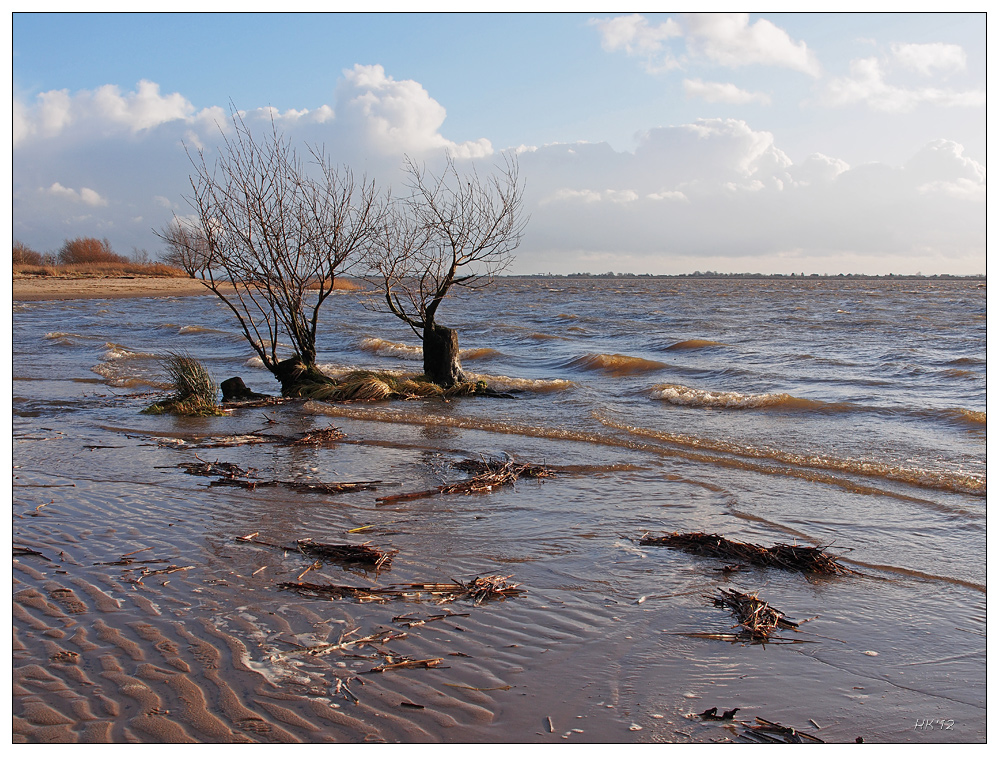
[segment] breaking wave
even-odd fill
[[[800,398],[784,393],[745,394],[737,392],[728,392],[697,389],[680,385],[669,384],[653,387],[653,397],[674,405],[692,407],[743,409],[775,408],[804,409],[834,408],[833,404]]]
[[[359,346],[362,350],[376,354],[389,356],[400,357],[411,359],[421,359],[422,355],[422,347],[415,345],[410,345],[391,341],[375,337],[369,337],[363,339],[359,342]]]

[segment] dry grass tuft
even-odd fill
[[[174,388],[174,393],[171,397],[154,404],[141,412],[154,415],[167,414],[190,416],[202,416],[223,415],[222,411],[218,404],[218,388],[205,368],[195,359],[185,355],[171,354],[164,362],[164,367],[170,378]]]

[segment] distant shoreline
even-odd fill
[[[929,275],[915,274],[888,274],[884,275],[864,274],[809,274],[799,275],[791,274],[711,273],[696,273],[690,274],[652,274],[612,273],[598,274],[581,273],[563,274],[510,274],[502,278],[549,279],[582,279],[586,280],[597,279],[613,280],[626,279],[743,279],[789,281],[799,282],[805,280],[831,280],[836,281],[857,280],[901,281],[908,280],[931,281],[986,281],[986,274],[966,275],[940,274]]]

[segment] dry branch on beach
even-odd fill
[[[439,486],[433,489],[390,496],[377,499],[376,504],[387,504],[395,502],[424,498],[441,494],[462,494],[487,493],[498,487],[511,484],[523,477],[532,478],[542,478],[554,475],[552,470],[543,466],[514,463],[513,461],[483,460],[478,461],[469,459],[455,464],[456,468],[477,474],[463,481]]]
[[[689,553],[728,560],[735,560],[761,567],[772,567],[786,570],[825,574],[853,574],[853,571],[839,564],[837,556],[831,556],[819,547],[779,544],[769,547],[730,540],[715,534],[675,532],[661,537],[643,536],[638,542],[643,546],[663,546],[681,550]]]
[[[497,599],[503,600],[523,593],[518,584],[509,585],[507,581],[510,577],[496,575],[475,578],[467,583],[456,581],[449,583],[412,583],[383,587],[355,587],[339,585],[283,582],[277,588],[293,591],[307,597],[329,599],[354,598],[361,602],[383,602],[393,599],[406,599],[418,601],[426,598],[436,600],[439,604],[471,598],[477,606],[487,600]]]

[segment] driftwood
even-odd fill
[[[376,499],[377,505],[429,497],[436,495],[486,493],[501,486],[512,484],[521,477],[536,478],[551,477],[554,471],[543,466],[516,463],[512,461],[484,460],[466,460],[455,464],[455,468],[476,474],[461,482],[439,486],[433,489],[390,496]]]
[[[362,602],[385,602],[391,599],[406,599],[419,601],[425,598],[435,599],[439,604],[471,598],[477,606],[487,600],[498,599],[503,600],[523,593],[518,584],[507,585],[507,577],[495,575],[475,578],[467,583],[458,582],[446,583],[413,583],[371,588],[336,585],[324,585],[301,582],[297,583],[285,582],[279,584],[278,588],[294,591],[304,596],[315,598],[333,599],[352,598]]]
[[[334,562],[364,565],[377,571],[391,567],[391,561],[399,550],[380,550],[369,545],[329,544],[315,542],[310,539],[297,540],[293,545],[281,545],[254,539],[255,534],[242,537],[237,537],[237,541],[298,553],[329,562]]]
[[[799,624],[785,618],[784,614],[758,598],[756,593],[745,594],[738,591],[719,588],[720,597],[709,597],[715,606],[729,609],[733,613],[742,629],[740,635],[744,640],[756,643],[765,643],[771,640],[771,634],[779,629],[797,629]]]
[[[729,540],[716,534],[694,533],[675,533],[659,537],[643,536],[638,543],[643,546],[664,546],[699,555],[729,560],[737,560],[751,565],[820,574],[851,574],[855,572],[839,564],[837,557],[829,555],[821,548],[816,547],[780,544],[770,547]],[[728,570],[735,570],[737,566],[728,566]]]

